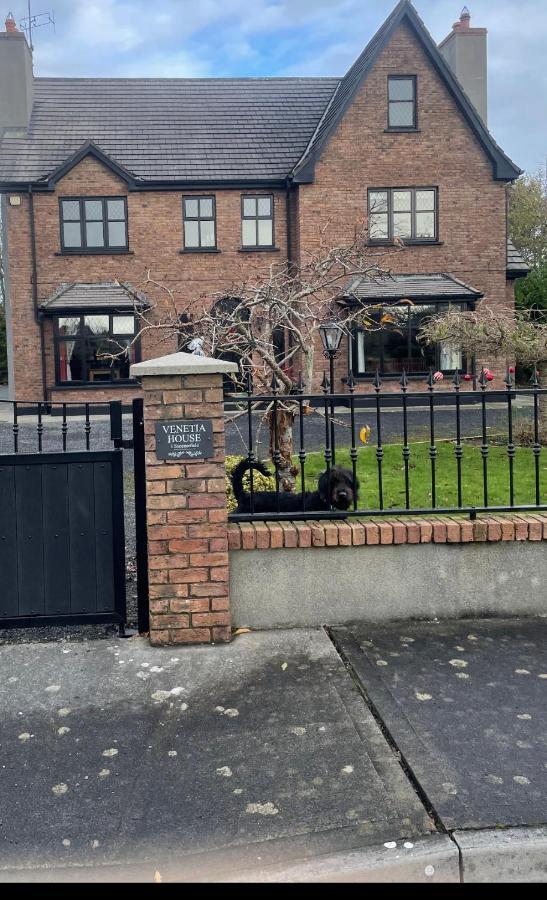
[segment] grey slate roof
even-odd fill
[[[350,303],[355,300],[368,302],[373,301],[392,302],[403,299],[418,301],[427,300],[448,301],[458,299],[473,301],[482,297],[481,293],[463,282],[450,275],[441,273],[433,274],[415,274],[393,275],[383,278],[355,278],[348,285],[344,292],[343,299]]]
[[[88,79],[38,78],[35,82],[35,100],[28,138],[24,140],[5,137],[0,146],[0,182],[26,182],[46,179],[88,141],[92,141],[108,156],[139,179],[174,181],[282,181],[298,162],[339,80],[335,78],[183,79]]]
[[[69,312],[101,310],[108,311],[118,310],[122,311],[134,309],[136,305],[142,308],[149,305],[145,296],[133,290],[129,284],[105,283],[70,283],[61,285],[52,297],[42,303],[40,308],[44,314],[55,313],[61,310]]]
[[[436,46],[409,0],[401,0],[343,78],[153,79],[76,79],[42,78],[35,79],[35,101],[27,139],[6,136],[0,142],[0,187],[23,189],[30,182],[45,190],[71,158],[76,162],[80,150],[91,143],[94,154],[114,164],[113,168],[134,187],[164,184],[172,185],[281,183],[291,175],[297,183],[313,181],[315,162],[394,30],[404,22],[411,27],[493,165],[494,178],[513,181],[522,171],[500,150]]]
[[[520,252],[516,248],[510,239],[508,239],[507,254],[507,274],[514,277],[526,276],[530,271],[530,267],[526,262]]]

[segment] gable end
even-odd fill
[[[358,90],[366,79],[381,53],[387,45],[396,29],[404,23],[410,27],[423,48],[429,60],[454,100],[483,149],[492,162],[494,180],[513,181],[521,175],[522,171],[499,147],[483,123],[475,109],[440,52],[410,0],[401,0],[339,84],[302,157],[293,170],[292,176],[295,183],[311,183],[314,179],[315,167],[326,145],[353,101]]]

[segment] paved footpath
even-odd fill
[[[0,882],[27,881],[383,881],[442,882],[504,880],[546,879],[547,839],[542,826],[547,820],[545,722],[545,622],[421,624],[345,629],[242,633],[229,647],[151,648],[143,638],[20,644],[0,646],[0,691],[3,716],[0,734]]]

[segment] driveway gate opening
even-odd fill
[[[109,404],[0,402],[0,628],[42,625],[113,622],[124,632],[126,620],[126,570],[124,512],[124,450],[134,449],[138,620],[139,630],[147,630],[146,532],[144,485],[144,441],[141,400],[133,401],[133,439],[122,439],[122,406],[118,400]]]

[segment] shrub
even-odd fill
[[[515,423],[513,434],[515,444],[520,447],[533,447],[535,443],[535,431],[533,421],[530,419],[518,418]],[[540,427],[539,434],[539,438],[541,446],[547,446],[547,429]]]

